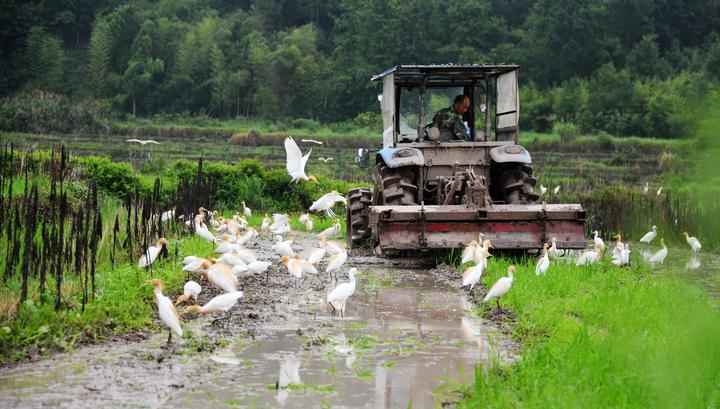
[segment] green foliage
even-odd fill
[[[36,133],[67,132],[96,132],[101,129],[104,115],[99,103],[95,100],[89,99],[84,99],[72,102],[66,97],[58,94],[37,90],[3,99],[0,103],[0,126],[7,130],[15,130]]]
[[[130,164],[123,162],[113,162],[104,157],[73,157],[72,161],[75,165],[81,167],[83,179],[97,183],[99,188],[110,194],[123,199],[133,192],[139,181],[138,177],[134,173]]]

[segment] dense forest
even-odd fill
[[[5,1],[0,9],[0,128],[23,128],[19,118],[35,104],[66,103],[76,115],[107,115],[121,119],[167,114],[256,117],[278,122],[296,118],[328,122],[340,122],[377,116],[376,84],[369,81],[370,76],[398,63],[521,63],[522,128],[546,131],[557,125],[621,135],[680,137],[694,127],[694,112],[720,83],[720,2],[713,0],[616,0],[594,1],[560,0],[240,0],[63,0],[51,1]]]

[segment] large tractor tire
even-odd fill
[[[387,205],[417,205],[417,199],[418,187],[413,183],[414,179],[412,170],[404,168],[389,168],[386,164],[381,162],[375,166],[379,177],[380,191],[382,195],[382,204]]]
[[[348,191],[347,196],[346,226],[347,232],[347,243],[349,248],[357,248],[367,243],[372,235],[369,226],[369,211],[372,200],[372,194],[370,190],[366,188],[355,188]]]
[[[539,194],[533,189],[537,181],[532,175],[532,168],[527,165],[522,165],[506,170],[503,174],[504,201],[508,204],[534,204],[539,198]]]

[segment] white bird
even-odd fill
[[[661,192],[662,194],[663,187],[661,186],[657,191],[656,196],[660,196]]]
[[[131,142],[138,143],[144,146],[144,145],[149,144],[159,144],[161,143],[153,140],[147,140],[133,139],[129,139],[125,141],[127,142]]]
[[[320,157],[317,159],[327,164],[328,162],[333,160],[333,158],[331,157],[323,158],[325,157]]]
[[[211,284],[220,289],[228,293],[235,292],[239,284],[237,277],[231,272],[231,267],[224,263],[215,263],[208,267],[204,273]]]
[[[339,222],[335,219],[332,226],[327,228],[321,232],[317,234],[318,239],[319,238],[325,238],[327,239],[340,234],[341,230],[341,226]]]
[[[345,252],[347,247],[346,243],[338,243],[334,241],[330,241],[323,237],[320,237],[320,243],[321,247],[325,248],[327,253],[330,255],[334,255],[340,253]]]
[[[258,274],[266,272],[272,263],[270,262],[257,260],[252,262],[247,265],[247,270],[252,273],[254,274]]]
[[[161,216],[161,222],[164,222],[169,220],[173,218],[175,214],[175,210],[173,208],[172,210],[168,210],[162,213]]]
[[[558,250],[556,244],[556,237],[552,237],[551,240],[552,245],[551,246],[548,250],[548,254],[550,258],[557,258],[558,256]]]
[[[651,256],[648,261],[652,264],[663,264],[663,262],[668,253],[668,250],[664,242],[664,239],[661,238],[660,241],[662,248]]]
[[[243,201],[241,202],[243,209],[243,214],[245,217],[249,217],[253,214],[252,213],[251,209],[246,206],[245,201]]]
[[[241,245],[237,243],[227,242],[223,242],[218,245],[215,250],[215,253],[220,254],[231,253],[240,251],[243,247]]]
[[[144,282],[146,284],[150,284],[154,286],[153,292],[155,301],[158,308],[158,315],[161,320],[169,329],[167,344],[170,344],[173,331],[179,336],[182,336],[183,332],[180,323],[179,317],[174,305],[170,299],[162,293],[163,285],[159,279],[152,279]]]
[[[638,242],[649,243],[657,236],[657,228],[654,224],[652,227],[652,231],[649,232],[644,235]]]
[[[263,232],[267,231],[270,225],[270,220],[266,214],[264,218],[263,219],[261,226],[261,232]]]
[[[312,139],[301,139],[301,142],[308,143],[312,143],[320,145],[324,144],[322,143],[324,142]]]
[[[347,300],[355,291],[356,283],[355,274],[363,274],[354,267],[348,271],[349,282],[340,284],[328,294],[327,299],[328,304],[332,307],[334,313],[339,310],[342,318],[344,318],[344,312]]]
[[[338,253],[331,256],[330,257],[325,271],[330,274],[330,273],[339,271],[340,267],[347,261],[347,253],[345,250],[344,252]]]
[[[490,254],[485,255],[485,253],[489,251],[489,248],[493,248],[490,240],[486,238],[483,242],[482,246],[477,247],[473,255],[473,261],[476,265],[483,264],[483,268],[486,269],[487,267],[487,263],[488,257],[493,256]]]
[[[599,234],[597,230],[593,232],[594,234],[594,243],[596,246],[600,246],[600,250],[604,250],[605,246],[604,241],[599,236]]]
[[[175,304],[176,306],[188,300],[192,297],[196,303],[197,301],[197,296],[202,292],[202,287],[196,282],[191,280],[186,282],[184,286],[184,290],[183,294],[179,296]]]
[[[205,227],[201,227],[200,225],[196,225],[195,233],[199,236],[208,241],[212,243],[216,242],[215,241],[215,236]]]
[[[612,263],[617,266],[620,266],[629,264],[629,257],[630,251],[629,244],[622,243],[622,238],[620,234],[614,236],[617,240],[615,247],[613,249],[612,259]]]
[[[206,259],[193,256],[189,256],[194,258],[190,261],[181,269],[186,272],[197,273],[203,273],[207,267],[204,267],[204,263],[207,262],[212,264],[212,262]],[[186,256],[186,261],[188,258]]]
[[[234,254],[247,264],[249,264],[257,260],[257,256],[256,254],[253,250],[246,248],[241,248],[240,250],[234,253]]]
[[[649,189],[649,184],[647,181],[642,191],[642,193],[647,193]]]
[[[701,245],[699,241],[696,237],[689,236],[688,232],[683,232],[683,236],[685,236],[687,242],[690,246],[693,252],[698,252],[700,251],[702,246]]]
[[[544,185],[541,184],[540,187],[540,194],[542,195],[546,193],[547,189]]]
[[[548,255],[548,243],[544,243],[543,248],[543,254],[536,265],[535,273],[538,276],[546,274],[549,267],[550,263]]]
[[[287,240],[283,240],[283,237],[279,235],[275,235],[276,243],[271,247],[279,256],[283,256],[294,257],[295,253],[291,246],[293,242],[293,239]]]
[[[298,279],[302,277],[302,266],[299,258],[295,257],[296,258],[291,258],[288,256],[281,256],[281,263],[285,266],[288,273]]]
[[[203,314],[207,314],[217,312],[226,312],[230,310],[243,295],[243,291],[234,291],[219,295],[213,298],[204,305],[202,306],[188,306],[183,312],[183,314],[187,313],[191,311],[196,311]]]
[[[268,227],[274,234],[280,235],[288,233],[292,230],[289,224],[290,222],[289,216],[285,214],[273,214],[273,223]]]
[[[463,272],[463,280],[462,287],[470,285],[470,291],[472,291],[475,285],[479,282],[484,271],[486,267],[486,263],[483,262],[487,257],[491,256],[486,248],[482,248],[481,260],[475,265],[470,267]]]
[[[317,183],[315,176],[307,176],[305,172],[305,167],[311,153],[312,149],[303,157],[299,148],[291,136],[285,139],[284,145],[286,152],[286,168],[289,174],[292,178],[291,182],[297,182],[301,180],[306,181],[313,181]]]
[[[240,265],[245,266],[247,263],[244,262],[239,256],[232,252],[226,252],[221,255],[217,260],[217,262],[219,262],[227,264],[234,267]]]
[[[560,191],[560,185],[559,185],[555,187],[553,191],[554,194],[558,194]]]
[[[463,264],[473,260],[474,256],[475,253],[479,246],[478,241],[476,240],[472,240],[463,250],[461,257],[461,264]]]
[[[595,243],[593,250],[587,250],[582,253],[575,259],[575,264],[579,266],[582,265],[589,265],[594,263],[600,259],[602,251],[599,245]]]
[[[497,306],[499,310],[499,298],[505,295],[511,288],[513,281],[513,275],[515,271],[515,266],[512,265],[508,267],[508,277],[502,277],[495,283],[487,294],[484,298],[483,302],[488,302],[491,298],[496,298]]]
[[[332,191],[322,196],[314,202],[312,204],[309,209],[310,211],[317,212],[326,212],[327,217],[335,217],[336,215],[332,209],[337,202],[347,203],[345,196],[336,191]]]
[[[320,248],[313,248],[309,250],[306,254],[307,257],[306,257],[309,262],[316,265],[320,263],[320,262],[324,257],[326,253],[326,249],[322,247]]]
[[[237,238],[237,243],[241,245],[244,245],[249,241],[259,236],[259,234],[255,228],[251,227],[241,236]]]
[[[141,268],[146,267],[153,263],[157,258],[163,247],[167,244],[167,240],[164,238],[160,238],[157,242],[155,246],[151,246],[146,250],[145,254],[141,256],[138,265]]]

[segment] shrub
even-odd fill
[[[667,152],[663,152],[660,156],[658,160],[658,164],[661,170],[664,171],[668,171],[672,169],[672,167],[674,159],[674,155],[671,153]]]
[[[102,157],[76,157],[72,159],[76,166],[81,167],[80,177],[86,180],[95,182],[101,190],[118,197],[124,199],[139,185],[139,178],[134,174],[130,164],[122,162],[111,162],[108,158]]]
[[[69,101],[67,97],[52,93],[37,90],[29,93],[24,93],[2,100],[2,113],[0,123],[5,130],[11,130],[35,133],[42,133],[59,132],[63,133],[74,132],[95,132],[102,127],[101,120],[103,116],[99,102],[91,99],[86,99],[74,102]]]
[[[578,126],[571,122],[559,122],[554,125],[553,129],[553,133],[558,134],[562,143],[567,144],[575,140],[580,134],[580,130]]]

